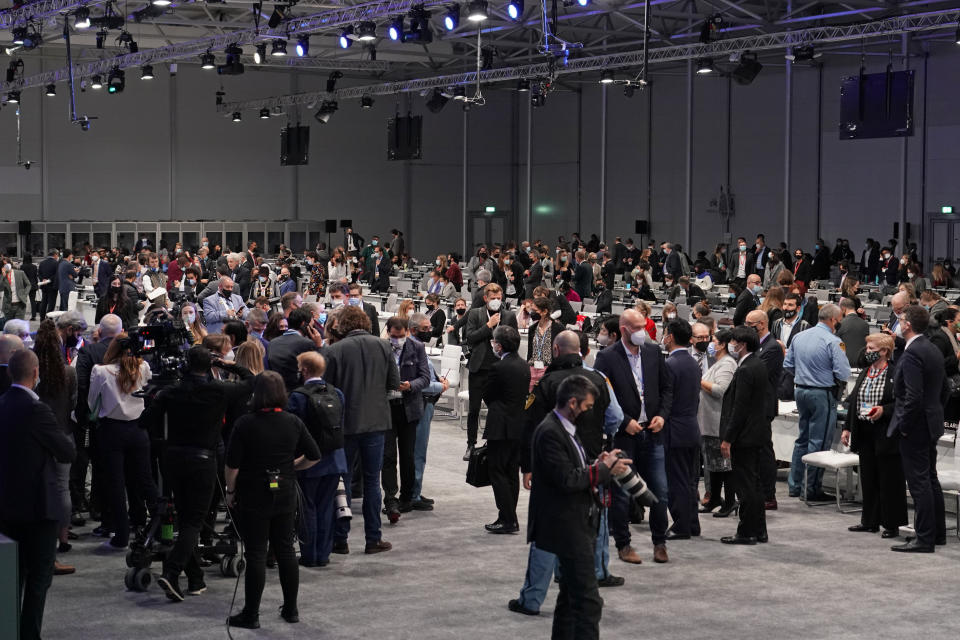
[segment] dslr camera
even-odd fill
[[[651,507],[659,502],[657,498],[649,489],[647,485],[636,470],[628,466],[625,471],[618,475],[614,475],[614,480],[619,487],[631,498],[642,506]],[[616,453],[618,459],[623,459],[627,456],[621,452]]]

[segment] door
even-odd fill
[[[925,272],[929,272],[935,262],[948,260],[956,264],[960,259],[960,216],[930,214],[925,232]]]
[[[469,256],[475,253],[477,247],[483,244],[489,247],[497,244],[501,245],[506,244],[513,220],[512,213],[500,211],[495,212],[471,211],[469,215],[471,220],[468,228],[471,232],[468,242],[467,252]]]

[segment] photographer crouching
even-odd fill
[[[223,460],[223,445],[221,433],[228,404],[251,392],[252,374],[248,370],[233,363],[215,359],[207,348],[197,345],[186,351],[186,373],[176,384],[162,388],[148,405],[141,418],[155,434],[164,434],[163,419],[167,417],[163,471],[166,493],[172,493],[179,523],[179,536],[164,562],[163,571],[157,582],[171,601],[180,602],[185,598],[179,583],[179,574],[185,570],[188,580],[187,594],[198,595],[205,590],[204,575],[197,556],[197,544],[203,522],[214,496],[218,475],[218,459]],[[212,366],[239,376],[240,382],[228,382],[212,378]]]

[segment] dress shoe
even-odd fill
[[[816,493],[808,495],[806,500],[809,502],[831,502],[836,500],[835,496],[820,491]]]
[[[485,529],[490,533],[495,534],[511,534],[519,532],[519,527],[518,523],[510,523],[494,522],[494,523],[485,525]]]
[[[400,501],[398,508],[401,513],[408,513],[413,510],[412,501]]]
[[[434,501],[426,502],[422,499],[411,502],[412,509],[415,511],[430,511],[434,510]]]
[[[778,510],[778,504],[776,499],[772,499],[774,500],[765,501],[764,506],[764,510],[769,511]]]
[[[435,504],[435,500],[430,498],[425,497],[421,495],[419,499],[419,501],[426,504],[433,505]]]
[[[108,538],[113,534],[110,530],[106,528],[101,525],[97,527],[92,530],[91,534],[96,537],[101,537]]]
[[[654,554],[653,558],[655,563],[668,563],[669,559],[666,548],[665,544],[659,544],[654,546]]]
[[[614,576],[609,574],[598,581],[598,586],[602,588],[605,587],[616,587],[624,585],[625,581],[623,577]]]
[[[473,445],[468,445],[465,453],[463,457],[463,461],[469,461],[471,457],[474,447]]]
[[[667,541],[684,540],[689,540],[692,536],[688,534],[679,534],[671,532],[668,532],[666,539]]]
[[[86,525],[86,519],[76,513],[71,516],[71,526],[81,527]]]
[[[122,546],[114,544],[112,539],[104,542],[100,544],[97,548],[97,553],[113,553],[124,552],[127,550],[127,546]]]
[[[942,538],[935,539],[935,546],[946,546],[946,537]],[[914,536],[910,536],[905,538],[906,542],[912,542],[917,538]]]
[[[178,577],[166,574],[163,574],[158,577],[157,582],[165,594],[168,599],[174,602],[181,602],[185,599],[179,585],[179,579]]]
[[[879,527],[868,527],[861,524],[856,524],[848,527],[848,531],[853,532],[865,532],[876,533],[879,531]]]
[[[724,518],[728,517],[733,513],[738,513],[739,505],[740,503],[736,502],[731,505],[722,507],[717,511],[713,513],[713,517],[718,518]]]
[[[67,575],[72,574],[76,572],[76,568],[73,566],[59,563],[55,561],[54,566],[54,575]]]
[[[189,595],[193,596],[197,596],[201,594],[207,590],[207,587],[204,581],[202,579],[197,582],[189,581],[188,579],[188,586],[186,592]]]
[[[793,498],[799,498],[800,496],[800,491],[791,491],[789,492],[788,493],[788,497]]]
[[[935,550],[934,546],[926,545],[918,543],[916,540],[912,540],[902,545],[895,545],[891,547],[891,551],[913,553],[933,553]]]
[[[530,616],[538,616],[541,612],[528,609],[523,606],[518,599],[513,599],[508,602],[508,608],[510,611]]]
[[[58,553],[64,553],[68,552],[72,549],[72,545],[66,542],[59,542],[58,547]]]
[[[349,547],[347,542],[334,542],[332,550],[333,553],[347,555],[345,554],[349,554]]]
[[[375,543],[368,543],[365,548],[365,554],[374,554],[388,551],[392,549],[392,544],[383,540],[381,540]]]
[[[226,620],[228,625],[234,627],[250,629],[260,629],[259,614],[248,614],[241,612],[230,617]]]
[[[385,510],[387,516],[390,524],[396,524],[399,520],[401,516],[401,513],[399,509],[399,505],[396,503],[391,503]]]
[[[632,564],[641,564],[642,560],[640,556],[632,547],[628,545],[618,550],[618,556],[621,561]]]
[[[884,529],[881,534],[881,538],[886,539],[899,537],[899,531],[896,529]]]
[[[317,566],[317,563],[314,561],[308,561],[301,557],[298,560],[299,566],[307,568],[313,568]]]
[[[749,537],[736,535],[734,536],[726,536],[721,538],[721,542],[725,544],[740,545],[753,545],[757,544],[757,539],[754,537]]]
[[[757,542],[760,543],[768,543],[769,538],[767,534],[765,533],[757,537]]]
[[[282,619],[288,623],[299,623],[298,610],[296,606],[291,607],[283,606],[283,604],[280,608],[280,615]]]

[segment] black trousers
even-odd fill
[[[59,523],[53,519],[27,523],[12,523],[0,522],[0,533],[17,542],[18,548],[19,582],[20,640],[40,640],[46,595],[52,581]]]
[[[710,471],[710,502],[715,505],[719,504],[726,508],[732,507],[736,501],[735,492],[732,482],[732,472],[726,471],[724,472]],[[721,491],[724,495],[721,501]]]
[[[699,480],[700,458],[700,447],[671,447],[666,450],[665,464],[667,477],[670,513],[673,520],[672,530],[675,534],[686,535],[700,535],[699,508],[697,490]]]
[[[103,453],[106,488],[115,535],[113,541],[116,546],[126,546],[129,542],[130,525],[127,508],[127,493],[129,488],[131,509],[136,504],[145,502],[150,512],[154,514],[159,497],[159,493],[151,474],[150,463],[150,445],[148,436],[145,430],[140,428],[137,421],[122,421],[102,418],[100,424],[100,443]],[[127,471],[132,475],[133,484],[127,485]]]
[[[166,557],[163,570],[165,575],[176,578],[185,569],[189,582],[194,583],[202,580],[203,572],[199,564],[197,546],[201,530],[214,492],[217,475],[216,455],[203,458],[197,455],[176,452],[167,454],[164,464],[165,493],[173,496],[179,527],[179,534],[173,547]]]
[[[931,442],[925,438],[915,440],[913,436],[902,438],[899,443],[905,478],[914,503],[915,515],[914,525],[918,543],[933,546],[937,539],[945,539],[946,535],[944,500],[936,469],[936,440]]]
[[[40,318],[44,319],[47,313],[54,310],[55,305],[58,292],[57,288],[46,287],[41,288],[42,295],[40,305]]]
[[[40,309],[39,303],[37,299],[37,294],[38,290],[35,286],[31,288],[29,293],[29,297],[31,317],[29,319],[34,320]]]
[[[516,440],[488,440],[487,445],[487,458],[489,475],[495,500],[498,510],[498,521],[505,524],[514,524],[518,522],[516,510],[518,501],[520,483],[519,476],[520,442]]]
[[[734,445],[731,452],[734,484],[740,503],[739,511],[740,519],[737,534],[746,537],[758,537],[766,534],[765,510],[761,477],[761,460],[763,455],[763,447],[739,447]]]
[[[599,624],[602,613],[603,601],[599,593],[595,569],[595,560],[591,554],[584,553],[576,556],[558,556],[559,566],[559,590],[554,615],[551,640],[590,640],[599,638]]]
[[[482,369],[476,372],[470,372],[468,380],[469,408],[467,420],[468,446],[474,446],[477,442],[479,427],[479,420],[483,394],[485,390],[489,374],[487,370]]]
[[[71,466],[69,482],[69,488],[74,512],[80,512],[88,510],[88,500],[86,490],[86,481],[90,460],[90,443],[91,434],[89,430],[76,423],[72,423],[74,440],[76,447],[77,455]]]
[[[777,462],[772,442],[771,442],[762,448],[760,464],[761,466],[761,479],[764,501],[776,501]]]
[[[278,570],[285,607],[296,608],[299,583],[298,565],[294,545],[294,535],[295,511],[287,510],[276,512],[272,507],[251,509],[246,509],[243,505],[243,496],[239,495],[240,517],[239,527],[243,537],[244,553],[247,563],[245,571],[245,601],[243,613],[251,616],[259,614],[260,603],[265,583],[266,562],[268,543],[276,556]]]
[[[860,444],[860,477],[863,496],[863,509],[861,517],[861,525],[873,528],[881,526],[888,530],[897,530],[899,526],[907,524],[907,507],[903,466],[900,455],[896,453],[890,454],[877,454],[875,442],[869,440]]]
[[[414,458],[417,422],[411,422],[407,420],[403,403],[398,401],[390,401],[392,429],[385,434],[383,463],[381,471],[381,480],[384,496],[384,505],[388,506],[397,502],[398,496],[401,503],[411,501],[415,475],[415,462]],[[398,465],[400,479],[398,492],[397,472]]]

